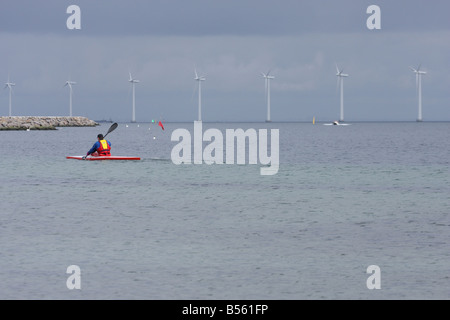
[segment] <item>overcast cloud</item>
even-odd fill
[[[193,121],[197,115],[197,98],[194,67],[208,79],[202,84],[203,121],[264,121],[266,113],[263,72],[271,71],[275,78],[271,83],[272,121],[310,121],[314,115],[318,120],[329,121],[339,117],[339,96],[336,88],[335,63],[339,64],[350,77],[345,79],[345,117],[346,121],[395,120],[415,121],[417,114],[417,101],[414,75],[408,67],[421,64],[427,75],[423,77],[423,120],[450,120],[449,90],[450,86],[450,23],[447,16],[450,6],[449,1],[352,1],[348,0],[306,1],[227,0],[139,1],[98,0],[94,1],[3,1],[0,13],[0,77],[6,82],[8,73],[15,84],[13,99],[13,115],[67,115],[69,92],[63,85],[68,78],[78,83],[74,87],[73,113],[95,119],[131,120],[131,93],[128,72],[141,81],[136,87],[136,121],[145,121],[160,118],[170,121]],[[381,7],[381,30],[368,30],[366,8],[373,3]],[[81,30],[68,30],[66,8],[74,3],[81,8]],[[8,92],[3,89],[0,95],[0,116],[8,115]]]

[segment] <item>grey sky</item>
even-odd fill
[[[275,77],[271,84],[272,121],[311,121],[314,115],[318,120],[331,121],[339,117],[339,96],[336,89],[335,62],[351,76],[345,79],[345,117],[346,121],[371,120],[415,120],[417,116],[417,101],[414,75],[408,67],[420,64],[428,73],[423,78],[423,120],[450,120],[450,23],[447,16],[450,6],[449,1],[352,1],[348,0],[306,1],[229,0],[139,1],[93,0],[87,1],[18,1],[3,2],[0,14],[0,77],[6,82],[9,73],[14,83],[13,115],[67,115],[69,91],[62,86],[69,77],[78,84],[74,86],[73,113],[95,119],[131,120],[131,93],[128,72],[141,81],[136,87],[136,121],[146,121],[162,118],[168,121],[193,121],[197,116],[197,96],[195,90],[194,67],[208,79],[202,84],[203,121],[264,121],[266,113],[262,73],[270,69]],[[81,30],[68,30],[66,9],[71,3],[81,7]],[[381,7],[381,30],[368,30],[366,9],[371,3]],[[0,115],[8,115],[8,90],[0,92]]]

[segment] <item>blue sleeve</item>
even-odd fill
[[[90,154],[94,152],[98,149],[100,143],[97,141],[98,142],[94,143],[93,147],[89,150],[87,154],[89,155]]]

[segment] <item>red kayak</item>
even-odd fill
[[[140,158],[138,157],[118,156],[88,156],[84,159],[83,158],[83,156],[67,156],[66,158],[68,159],[85,160],[93,161],[96,160],[140,160]]]

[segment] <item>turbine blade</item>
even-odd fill
[[[340,71],[337,64],[336,65],[335,63],[336,67],[337,74],[339,74],[343,71]]]

